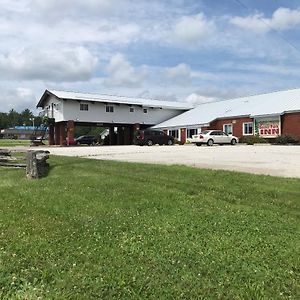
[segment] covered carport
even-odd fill
[[[39,101],[37,107],[42,109],[42,115],[48,118],[49,134],[49,145],[66,145],[75,138],[75,130],[76,126],[97,126],[109,129],[109,145],[128,145],[132,144],[136,130],[147,128],[178,115],[192,108],[191,104],[172,101],[163,101],[157,100],[117,96],[60,91],[52,91],[46,90]]]
[[[67,145],[72,142],[75,138],[76,126],[85,127],[92,127],[107,128],[109,131],[109,145],[130,145],[133,143],[134,135],[137,130],[149,127],[152,124],[145,124],[126,124],[104,123],[76,122],[72,120],[68,120],[70,121],[55,123],[54,125],[50,125],[53,129],[49,131],[49,145]]]

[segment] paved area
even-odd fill
[[[230,146],[215,146],[211,147],[205,146],[198,147],[193,145],[186,145],[182,146],[176,145],[174,146],[154,146],[150,147],[146,146],[104,146],[56,147],[46,147],[51,153],[57,155],[74,156],[105,160],[151,163],[160,164],[179,164],[202,168],[214,169],[233,170],[258,174],[262,174],[287,177],[295,177],[300,178],[300,146],[282,146],[260,145],[248,146],[244,145]]]

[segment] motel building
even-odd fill
[[[221,101],[211,102],[202,104],[190,110],[154,126],[155,129],[160,129],[173,136],[184,143],[195,134],[199,133],[204,130],[211,129],[221,130],[229,134],[232,134],[238,137],[257,135],[270,140],[280,135],[290,135],[295,137],[300,141],[300,89],[292,89],[294,90],[282,91]]]
[[[273,139],[280,135],[291,135],[300,140],[300,89],[281,91],[271,93],[201,104],[193,108],[190,104],[173,101],[161,101],[157,100],[105,95],[77,93],[71,92],[46,90],[36,106],[42,109],[42,115],[47,116],[51,121],[49,127],[49,145],[66,145],[74,138],[75,125],[99,126],[109,128],[110,145],[125,145],[132,144],[135,131],[149,127],[163,131],[184,143],[195,134],[208,129],[217,129],[239,137],[256,135],[268,139]]]
[[[36,107],[42,109],[40,115],[49,118],[49,145],[68,145],[69,141],[74,140],[74,132],[76,126],[97,126],[109,129],[110,145],[128,145],[133,143],[134,134],[136,130],[147,128],[168,120],[191,109],[193,107],[186,102],[182,103],[174,101],[162,101],[149,99],[133,98],[118,96],[105,95],[46,90],[39,101]]]

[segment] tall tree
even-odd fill
[[[23,110],[20,115],[22,124],[25,124],[26,126],[30,126],[34,123],[32,121],[34,117],[33,113],[27,108]]]
[[[8,127],[9,126],[8,123],[8,117],[7,113],[0,113],[0,129],[4,129]]]
[[[18,125],[22,125],[21,118],[20,119],[20,114],[13,109],[11,109],[8,114],[8,125],[9,127],[13,127]]]
[[[24,125],[29,126],[33,125],[33,117],[35,126],[40,126],[43,122],[42,118],[38,116],[34,116],[33,112],[29,109],[27,109],[29,108],[25,109],[20,113],[19,113],[13,109],[11,109],[8,113],[0,112],[0,129],[5,129],[11,127]]]

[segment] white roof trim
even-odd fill
[[[194,124],[206,124],[218,119],[237,118],[247,116],[252,118],[256,116],[268,116],[300,111],[300,89],[292,89],[294,90],[281,91],[265,94],[219,101],[206,103],[199,105],[195,108],[181,114],[171,119],[156,125],[155,128],[184,127],[190,126]]]
[[[79,101],[98,102],[105,102],[113,104],[138,105],[147,108],[163,108],[181,110],[188,110],[194,107],[190,104],[185,102],[169,101],[163,101],[151,99],[136,98],[130,97],[99,94],[83,93],[64,91],[50,90],[46,90],[44,94],[39,102],[37,106],[40,107],[46,94],[51,94],[60,99],[73,100]]]

